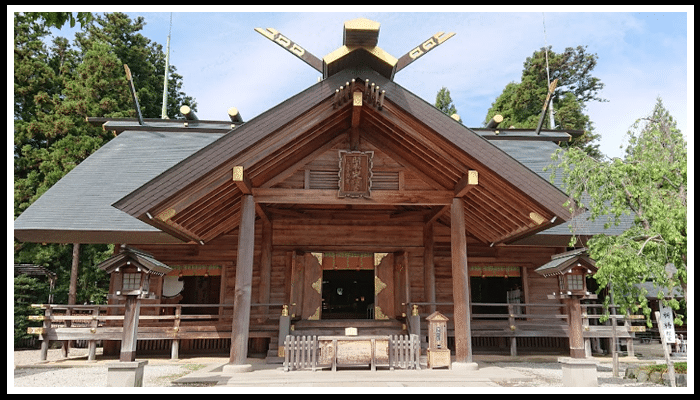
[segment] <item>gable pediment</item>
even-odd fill
[[[373,71],[352,69],[338,73],[248,122],[180,163],[116,203],[115,207],[181,238],[206,242],[237,227],[242,195],[253,195],[259,215],[268,219],[265,209],[292,208],[334,209],[340,207],[370,210],[374,213],[423,212],[426,220],[442,220],[449,224],[449,205],[454,197],[464,198],[468,232],[484,243],[500,243],[553,226],[550,221],[567,219],[569,212],[562,205],[567,198],[559,190],[488,142],[404,89]],[[373,151],[375,156],[372,171],[377,171],[385,187],[372,191],[370,196],[358,198],[338,196],[338,189],[331,188],[340,150]]]

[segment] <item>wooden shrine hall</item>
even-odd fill
[[[474,346],[516,352],[518,348],[568,350],[569,327],[564,303],[549,297],[561,289],[558,280],[535,271],[567,250],[570,235],[566,222],[576,217],[564,205],[568,196],[543,171],[560,141],[569,141],[576,131],[502,129],[495,120],[485,128],[468,128],[393,81],[395,74],[454,35],[440,32],[398,59],[378,47],[379,23],[363,19],[345,22],[342,47],[320,59],[272,28],[255,30],[321,72],[323,80],[248,121],[201,121],[187,111],[183,120],[88,118],[117,135],[44,194],[15,221],[14,234],[19,241],[69,243],[115,243],[117,252],[133,251],[159,265],[158,274],[150,275],[138,322],[138,352],[190,352],[229,351],[231,365],[243,365],[251,354],[264,353],[272,363],[285,357],[283,340],[289,336],[416,334],[426,350],[428,323],[425,318],[437,311],[446,318],[447,342],[455,362],[471,363]],[[44,305],[53,321],[36,332],[45,340],[102,340],[105,354],[118,353],[124,309],[121,293],[134,277],[111,262],[110,305],[91,308],[94,319],[80,326],[76,307],[71,327],[62,326],[56,317],[59,307]],[[585,338],[609,337],[593,329],[585,331]]]

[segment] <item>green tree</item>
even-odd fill
[[[458,113],[455,107],[451,98],[450,91],[446,87],[442,87],[439,91],[436,96],[435,107],[437,108],[445,114],[451,116]],[[461,123],[461,118],[459,120]]]
[[[29,277],[25,275],[19,275],[14,278],[14,287],[13,293],[14,305],[13,309],[14,315],[14,342],[16,346],[26,339],[33,337],[27,333],[27,328],[31,326],[42,326],[35,322],[33,323],[26,318],[30,315],[40,315],[40,310],[31,308],[31,304],[42,303],[46,301],[36,301],[40,298],[46,299],[48,292],[48,285],[35,278]]]
[[[557,151],[554,165],[562,171],[564,182],[573,204],[587,207],[593,220],[604,219],[607,226],[618,225],[622,215],[632,215],[635,223],[618,236],[596,235],[586,242],[590,254],[599,269],[595,276],[601,287],[610,287],[615,295],[615,302],[623,307],[623,312],[637,313],[639,309],[648,316],[650,312],[642,283],[651,282],[664,293],[669,294],[676,289],[687,295],[687,145],[673,118],[663,106],[659,98],[650,116],[637,120],[628,133],[629,142],[623,159],[597,160],[578,148]],[[675,299],[667,302],[676,310],[681,306]],[[681,323],[681,316],[677,314],[676,323]]]
[[[496,114],[502,115],[504,119],[500,126],[518,128],[535,129],[538,124],[550,82],[557,78],[557,86],[552,95],[552,101],[554,112],[555,127],[549,126],[549,118],[545,118],[544,128],[583,130],[584,134],[571,142],[562,144],[562,147],[581,147],[589,154],[597,158],[602,156],[596,142],[601,136],[594,132],[594,127],[585,111],[585,103],[592,101],[606,101],[597,96],[603,86],[602,82],[591,74],[597,62],[597,55],[586,53],[586,46],[567,47],[561,54],[553,52],[550,45],[545,56],[545,48],[540,49],[525,61],[520,83],[510,82],[488,110],[484,123],[485,124]],[[547,61],[549,66],[549,81],[547,74]]]
[[[111,134],[86,123],[85,117],[134,117],[135,113],[122,64],[128,64],[137,81],[138,94],[144,117],[160,118],[165,57],[161,46],[138,33],[144,25],[142,17],[132,21],[124,14],[105,14],[95,18],[80,19],[82,31],[76,34],[75,46],[71,46],[66,38],[56,37],[48,47],[44,42],[56,20],[26,13],[15,13],[14,18],[14,211],[16,217],[69,171],[112,138]],[[58,280],[54,295],[55,303],[67,303],[73,245],[15,242],[14,262],[42,265],[57,273]],[[80,268],[76,304],[105,302],[109,278],[103,271],[96,270],[94,266],[113,254],[113,245],[81,245],[80,250]],[[175,67],[171,66],[169,84],[169,115],[177,116],[180,105],[187,104],[196,110],[195,100],[181,92],[183,77],[175,73]],[[41,292],[22,289],[29,297]],[[32,286],[33,282],[24,282],[21,287]],[[30,302],[46,302],[38,297]]]
[[[77,12],[75,17],[72,12],[26,12],[25,15],[33,20],[43,20],[47,27],[54,27],[60,29],[64,26],[66,22],[69,22],[71,28],[75,26],[77,20],[83,27],[92,19],[92,14],[89,12]]]
[[[165,56],[163,47],[147,38],[140,33],[146,23],[143,17],[138,17],[133,20],[123,13],[106,13],[94,17],[86,27],[85,31],[76,33],[76,44],[84,51],[89,50],[94,42],[103,42],[108,44],[111,50],[122,63],[128,65],[131,71],[140,105],[143,118],[160,118],[161,114],[163,87],[163,79],[165,71]],[[196,112],[196,100],[181,91],[183,77],[177,73],[174,65],[169,66],[167,115],[173,118],[179,116],[179,106],[188,105]]]

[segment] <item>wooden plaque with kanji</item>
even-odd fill
[[[339,186],[339,197],[370,197],[373,152],[345,151],[340,150],[339,155],[340,159]]]

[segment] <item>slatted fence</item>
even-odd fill
[[[284,344],[285,348],[284,371],[308,369],[315,371],[317,366],[318,345],[317,336],[299,336],[287,335]]]

